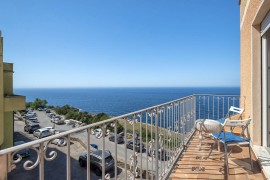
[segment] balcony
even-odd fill
[[[239,178],[244,177],[262,179],[263,177],[258,166],[250,172],[248,165],[245,161],[245,148],[239,148],[231,154],[230,166],[230,170],[229,174],[224,173],[224,160],[221,158],[224,154],[222,149],[214,151],[212,156],[208,159],[203,159],[204,154],[209,152],[210,145],[214,142],[210,137],[206,137],[203,141],[203,146],[200,152],[197,146],[198,142],[197,135],[194,126],[195,120],[208,118],[213,119],[219,119],[225,117],[230,106],[244,106],[244,98],[230,95],[226,96],[217,95],[193,95],[183,98],[106,120],[60,133],[52,136],[30,142],[0,151],[0,179],[15,179],[19,178],[32,179],[124,179],[192,179],[201,178],[212,179]],[[108,135],[116,136],[118,122],[124,126],[123,135],[124,144],[117,144],[118,137],[110,141]],[[31,156],[26,158],[18,156],[15,160],[13,156],[23,149],[30,149]],[[83,146],[86,153],[84,161],[79,162],[80,150]],[[59,143],[57,147],[52,144],[53,140],[63,138],[63,142]],[[99,155],[95,148],[90,145],[99,141]],[[113,127],[113,131],[108,131],[107,126]],[[83,165],[87,167],[79,167]]]

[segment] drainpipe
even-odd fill
[[[4,137],[4,82],[3,77],[4,79],[3,70],[3,37],[1,35],[1,30],[0,33],[0,150],[1,148],[2,143],[3,145]]]

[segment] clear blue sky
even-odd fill
[[[0,21],[0,29],[4,38],[4,61],[14,63],[14,88],[32,87],[36,88],[41,87],[170,87],[203,86],[239,86],[240,81],[239,34],[239,8],[237,0],[110,0],[87,0],[83,1],[53,0],[40,1],[34,0],[10,0],[1,2]]]

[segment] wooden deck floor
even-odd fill
[[[221,145],[221,149],[219,152],[216,147],[213,151],[211,156],[207,159],[204,157],[207,157],[211,147],[211,144],[215,141],[209,137],[204,138],[203,141],[201,150],[199,150],[199,141],[197,132],[192,138],[185,152],[184,152],[174,168],[174,169],[170,176],[170,179],[218,179],[241,180],[245,180],[254,179],[259,180],[264,179],[258,164],[256,162],[253,154],[253,168],[251,172],[250,168],[248,147],[240,147],[238,146],[234,147],[232,152],[229,158],[229,175],[224,174],[224,149]],[[228,149],[230,152],[230,147]]]

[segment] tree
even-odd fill
[[[36,109],[40,107],[42,108],[46,107],[47,103],[47,101],[46,100],[42,100],[38,98],[36,98],[34,102],[31,103],[31,107],[34,109]]]

